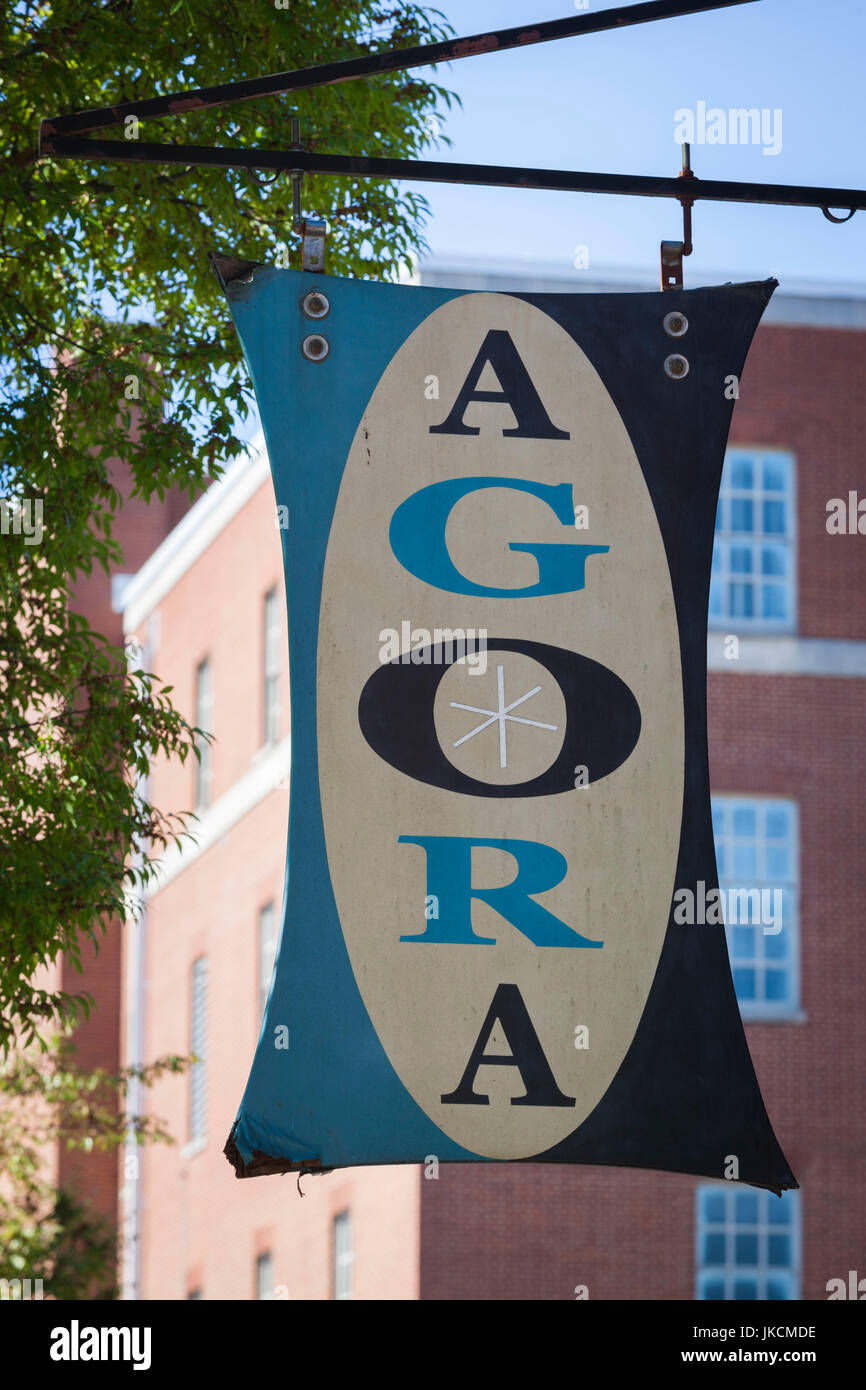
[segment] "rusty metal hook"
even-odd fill
[[[854,216],[857,209],[850,209],[846,217],[838,217],[831,213],[828,208],[822,206],[821,210],[824,216],[830,221],[837,224],[845,223]]]
[[[694,198],[682,195],[678,200],[681,204],[683,215],[683,242],[662,241],[661,246],[661,289],[666,290],[680,288],[683,284],[683,257],[691,255],[693,250],[692,235],[692,210]],[[696,176],[691,169],[690,160],[690,144],[682,143],[682,166],[679,177],[685,181],[696,181]]]

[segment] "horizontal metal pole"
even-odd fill
[[[641,3],[529,25],[524,25],[477,35],[381,53],[169,95],[128,102],[45,119],[40,129],[40,154],[47,136],[99,130],[122,121],[130,114],[142,118],[211,108],[219,105],[341,82],[360,77],[453,61],[462,58],[654,21],[751,3],[756,0],[651,0]]]
[[[56,137],[45,142],[44,154],[59,157],[74,157],[103,162],[159,163],[275,171],[299,170],[303,173],[513,188],[533,188],[545,190],[790,206],[866,210],[866,190],[736,182],[567,171],[358,156],[346,156],[298,150],[253,150],[249,149]]]

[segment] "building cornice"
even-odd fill
[[[627,293],[659,291],[658,279],[645,268],[600,266],[578,271],[559,263],[504,261],[441,254],[419,262],[407,282],[452,289],[544,293]],[[866,331],[866,282],[814,280],[779,275],[780,285],[762,314],[762,326],[785,325]],[[689,265],[689,287],[764,280],[775,273],[772,268],[753,273],[719,271]]]
[[[737,648],[729,648],[729,636],[719,631],[710,633],[708,639],[708,670],[735,673],[757,673],[777,675],[855,678],[866,678],[866,641],[814,638],[795,636],[737,636]],[[726,656],[726,650],[736,650],[737,656]]]
[[[241,455],[230,463],[223,474],[191,508],[139,570],[122,588],[123,631],[133,633],[228,524],[269,478],[269,464],[263,436],[260,432],[249,445],[249,452]]]
[[[171,844],[157,864],[155,876],[145,890],[145,899],[150,899],[161,891],[176,877],[195,862],[212,847],[238,822],[277,789],[282,790],[288,802],[291,739],[289,735],[277,745],[260,751],[247,771],[206,811],[198,813],[198,820],[191,823],[190,832],[194,838],[182,841],[181,848]]]

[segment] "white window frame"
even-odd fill
[[[213,708],[213,679],[210,658],[206,656],[197,664],[195,676],[195,712],[194,723],[196,727],[208,733],[212,732]],[[207,740],[198,735],[195,742],[200,754],[195,761],[195,790],[194,795],[196,812],[207,810],[212,802],[213,775],[212,746]]]
[[[709,615],[709,629],[734,633],[795,634],[798,626],[797,599],[797,458],[790,449],[756,446],[735,446],[727,450],[720,491],[719,506],[724,525],[714,530],[713,581],[722,585],[722,615]],[[726,584],[740,578],[730,570],[730,549],[732,545],[749,548],[753,555],[754,592],[760,597],[764,586],[760,568],[761,546],[765,544],[784,544],[787,551],[787,574],[783,586],[787,612],[785,618],[765,618],[759,615],[748,617],[733,614],[728,611]],[[775,533],[764,533],[761,524],[761,504],[766,499],[775,500],[783,495],[788,507],[788,527],[781,537]],[[783,494],[764,493],[760,476],[761,462],[766,456],[781,460],[787,472],[787,486]],[[754,531],[746,533],[732,531],[728,523],[731,501],[740,497],[752,499],[756,524]],[[733,464],[740,459],[749,459],[753,464],[758,485],[750,489],[734,489],[729,481]]]
[[[262,607],[262,630],[263,636],[262,659],[262,727],[263,746],[272,746],[279,738],[281,716],[280,681],[282,667],[280,607],[277,586],[273,586],[264,596]]]
[[[259,1015],[263,1019],[275,963],[276,947],[276,923],[275,902],[271,900],[260,908],[258,915],[258,934],[257,945],[258,967],[258,993]]]
[[[256,1256],[255,1265],[255,1301],[274,1301],[273,1266],[272,1255],[270,1251],[265,1251]]]
[[[801,1193],[797,1190],[786,1191],[781,1199],[766,1190],[749,1187],[733,1182],[700,1184],[696,1189],[695,1210],[695,1301],[707,1301],[704,1290],[710,1281],[723,1280],[726,1301],[777,1301],[766,1298],[768,1281],[773,1278],[784,1280],[789,1287],[789,1299],[779,1301],[798,1301],[801,1297],[802,1259],[802,1230]],[[770,1235],[785,1233],[790,1237],[791,1262],[788,1266],[771,1266],[768,1261],[768,1239]],[[723,1263],[703,1264],[703,1238],[709,1234],[724,1234],[725,1256]],[[755,1234],[758,1241],[758,1261],[754,1264],[736,1263],[736,1236]],[[758,1200],[758,1223],[738,1223],[736,1216],[736,1198],[747,1192]],[[703,1215],[703,1198],[710,1195],[720,1195],[726,1205],[723,1222],[705,1222]],[[734,1299],[734,1289],[737,1278],[757,1280],[758,1300]],[[772,1205],[782,1200],[789,1205],[791,1218],[788,1224],[770,1224]]]
[[[354,1296],[353,1289],[354,1256],[352,1223],[350,1210],[346,1209],[334,1216],[332,1223],[332,1299],[337,1300],[352,1300]]]
[[[760,871],[763,850],[768,842],[760,833],[754,841],[758,855],[759,870],[751,882],[739,881],[731,868],[719,874],[719,887],[724,890],[723,902],[727,902],[727,889],[732,888],[742,889],[789,888],[791,908],[789,918],[782,927],[788,950],[786,965],[790,986],[789,998],[777,1001],[759,997],[753,1000],[737,998],[743,1021],[763,1021],[801,1017],[800,926],[801,913],[800,826],[799,805],[793,798],[770,795],[714,793],[711,798],[714,810],[721,802],[730,813],[738,806],[751,806],[757,808],[759,821],[763,821],[768,807],[783,806],[789,814],[791,830],[790,841],[786,841],[791,855],[793,876],[791,880],[782,881],[763,875]],[[762,985],[767,964],[772,968],[775,964],[766,957],[766,943],[774,939],[773,935],[765,934],[762,925],[754,926],[757,955],[748,960],[738,957],[734,949],[735,924],[726,921],[725,928],[731,969],[756,967]],[[723,847],[730,849],[731,837],[726,833],[722,838]]]
[[[190,1067],[189,1118],[189,1139],[191,1144],[204,1141],[207,1131],[207,1072],[206,1068],[207,1044],[208,960],[203,954],[193,961],[190,972],[190,1051],[201,1059]]]

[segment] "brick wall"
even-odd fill
[[[731,444],[790,448],[795,455],[798,514],[798,586],[799,634],[805,637],[865,639],[866,630],[866,536],[830,535],[826,529],[828,499],[846,497],[854,489],[862,499],[866,494],[866,332],[776,325],[758,329],[743,375],[731,431]]]
[[[181,1298],[200,1283],[205,1297],[251,1298],[255,1254],[271,1249],[275,1281],[294,1298],[328,1299],[331,1221],[349,1206],[355,1223],[355,1297],[439,1299],[573,1299],[578,1284],[596,1298],[690,1300],[694,1290],[694,1178],[632,1170],[530,1165],[442,1165],[436,1180],[413,1168],[353,1170],[304,1181],[301,1199],[292,1176],[236,1182],[220,1151],[246,1079],[256,1035],[254,934],[256,909],[265,891],[280,899],[285,848],[286,795],[276,790],[158,894],[148,913],[146,1053],[189,1050],[188,974],[197,952],[213,960],[210,998],[213,1049],[208,1093],[211,1121],[205,1148],[185,1155],[188,1082],[180,1077],[162,1083],[147,1104],[167,1119],[180,1145],[144,1154],[140,1189],[143,1297]],[[862,1266],[866,1229],[860,1063],[863,1053],[864,985],[858,904],[863,888],[864,680],[745,674],[732,667],[710,675],[709,696],[712,784],[715,792],[783,795],[798,800],[801,826],[801,979],[803,1022],[749,1024],[749,1042],[769,1113],[802,1188],[804,1298],[822,1299],[827,1280]],[[760,329],[741,385],[731,442],[788,448],[797,458],[799,634],[808,637],[866,639],[866,539],[826,533],[826,501],[853,488],[866,497],[866,333],[773,326]],[[279,546],[270,487],[266,484],[160,603],[155,669],[176,685],[175,702],[191,717],[195,665],[209,654],[214,680],[214,796],[224,795],[259,757],[261,600],[273,582],[282,598]],[[176,809],[192,804],[192,768],[155,768],[153,783],[157,804]]]
[[[146,1096],[147,1111],[165,1121],[177,1144],[144,1149],[140,1162],[141,1298],[182,1299],[196,1286],[207,1299],[252,1299],[256,1256],[269,1252],[276,1296],[305,1301],[331,1298],[331,1235],[334,1216],[351,1211],[355,1298],[417,1299],[419,1262],[418,1172],[412,1167],[349,1170],[301,1179],[302,1197],[294,1174],[238,1181],[222,1151],[242,1096],[259,1031],[257,935],[258,909],[270,900],[280,915],[288,824],[288,792],[278,785],[155,895],[147,909],[145,1036],[147,1058],[190,1052],[190,971],[197,956],[207,956],[207,1132],[203,1145],[188,1144],[189,1080],[185,1075],[166,1078]],[[262,602],[274,584],[284,606],[280,545],[271,486],[267,481],[216,538],[202,559],[193,564],[159,604],[158,644],[151,657],[154,669],[176,684],[175,704],[193,719],[195,666],[207,655],[212,670],[214,725],[214,800],[231,792],[240,777],[268,755],[261,745]],[[157,805],[175,809],[191,806],[193,767],[159,763],[150,786]],[[283,652],[281,738],[289,731],[286,642]]]
[[[88,992],[95,1002],[89,1019],[75,1031],[76,1058],[82,1067],[116,1070],[122,1065],[120,1025],[122,980],[121,924],[112,921],[96,952],[90,943],[82,943],[82,974],[64,960],[59,987],[71,993]],[[120,573],[135,573],[190,507],[189,496],[172,489],[161,501],[130,497],[132,485],[129,467],[120,460],[112,460],[108,469],[126,501],[115,519],[114,533],[125,554],[121,565],[112,568]],[[117,1217],[117,1155],[106,1152],[61,1151],[57,1154],[59,1183],[85,1196],[98,1211],[113,1220]],[[112,609],[111,578],[97,565],[89,575],[81,575],[74,590],[72,607],[115,646],[123,645],[122,615]]]

